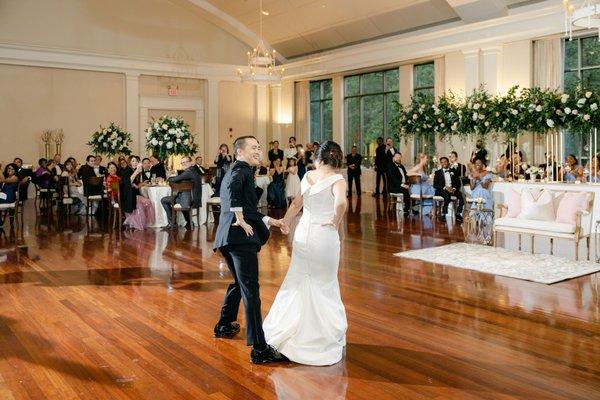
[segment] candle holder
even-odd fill
[[[55,143],[56,154],[62,155],[61,154],[61,150],[62,144],[64,140],[64,136],[63,129],[58,129],[54,131],[53,140]]]
[[[46,159],[50,157],[50,143],[52,139],[52,137],[53,131],[48,129],[43,131],[41,137],[42,142],[44,143],[44,147],[45,157]]]

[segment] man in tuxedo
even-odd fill
[[[362,156],[357,153],[357,146],[352,146],[351,153],[346,156],[347,171],[348,181],[348,197],[352,197],[352,183],[354,180],[357,195],[360,199],[361,193],[361,168]]]
[[[268,158],[270,162],[270,168],[273,168],[274,164],[274,160],[278,158],[283,161],[284,159],[284,151],[280,149],[279,148],[279,143],[276,139],[274,142],[273,140],[273,149],[268,150]]]
[[[146,182],[147,181],[151,181],[152,175],[151,169],[152,165],[149,158],[144,158],[142,161],[142,181]]]
[[[221,192],[221,212],[214,245],[215,251],[220,250],[234,279],[234,283],[230,284],[226,293],[219,320],[214,329],[214,336],[220,338],[231,338],[240,331],[240,326],[236,321],[241,298],[244,300],[247,344],[253,346],[251,353],[251,361],[256,364],[286,361],[285,357],[266,343],[262,326],[261,306],[258,276],[258,252],[268,239],[270,226],[278,226],[285,234],[289,230],[281,220],[275,220],[261,214],[257,209],[258,199],[256,195],[254,177],[251,169],[260,165],[262,155],[259,143],[252,135],[237,138],[232,149],[238,158],[224,177]]]
[[[55,176],[61,176],[63,170],[64,171],[65,170],[64,166],[61,162],[61,155],[59,154],[55,154],[53,158],[53,167],[51,171],[54,177]]]
[[[377,146],[375,154],[374,168],[376,172],[376,183],[375,192],[373,193],[373,197],[379,196],[380,192],[380,182],[383,181],[383,191],[385,194],[386,190],[386,146],[384,145],[384,141],[382,137],[377,137]]]
[[[389,193],[402,194],[404,207],[404,214],[407,216],[410,208],[410,197],[408,176],[405,168],[402,163],[402,154],[398,152],[393,156],[392,163],[388,168],[387,177],[388,187]]]
[[[181,165],[183,172],[176,176],[169,178],[167,182],[174,183],[186,181],[191,181],[193,185],[190,198],[190,192],[181,192],[176,194],[174,204],[180,204],[184,209],[190,206],[193,208],[197,208],[201,207],[202,191],[202,178],[195,170],[191,157],[185,155],[181,160]],[[174,197],[172,196],[166,196],[161,199],[161,203],[166,213],[169,224],[162,229],[167,230],[177,227],[172,225],[171,224],[172,210],[171,201]],[[188,213],[184,213],[184,217],[186,221],[185,229],[192,229],[192,225]]]
[[[294,158],[298,158],[298,153],[296,147],[296,138],[292,136],[288,140],[288,147],[284,150],[284,154],[286,161],[289,161],[289,159]]]
[[[151,170],[151,175],[153,175],[157,178],[167,179],[166,178],[166,169],[164,165],[156,156],[153,155],[149,157],[152,165]]]
[[[96,155],[98,156],[95,156],[95,163],[94,170],[96,174],[96,176],[107,176],[107,168],[101,165],[102,161],[102,157],[100,155]]]
[[[446,216],[449,204],[452,196],[455,196],[457,200],[457,213],[456,218],[457,222],[463,222],[462,213],[464,205],[464,201],[461,191],[460,193],[461,182],[457,173],[453,170],[449,168],[449,159],[446,157],[441,157],[440,162],[441,168],[436,171],[434,175],[434,186],[437,196],[443,197],[444,201],[442,212],[441,221],[446,221]]]
[[[393,144],[393,140],[390,136],[386,139],[385,150],[385,159],[386,167],[390,168],[389,167],[393,162],[393,158],[396,153],[398,153],[398,151],[394,148]]]
[[[17,156],[13,161],[13,162],[17,167],[16,175],[21,183],[19,186],[19,200],[27,200],[28,196],[28,188],[30,183],[33,176],[33,172],[32,169],[23,167],[23,160]]]
[[[195,162],[194,167],[197,173],[201,175],[205,175],[206,173],[206,171],[202,165],[203,163],[203,159],[200,155],[195,158]]]
[[[450,168],[454,173],[458,175],[459,179],[463,185],[469,183],[469,179],[467,175],[467,170],[466,166],[458,161],[458,156],[456,151],[451,151],[449,158],[449,162]]]
[[[88,155],[86,158],[86,164],[81,166],[78,172],[78,177],[83,181],[84,187],[84,196],[102,195],[104,190],[103,185],[90,185],[86,184],[86,179],[92,177],[99,177],[99,169],[96,163],[96,157],[92,155]],[[92,210],[92,214],[95,214],[98,209],[98,203],[93,201]]]
[[[476,159],[480,159],[485,162],[486,165],[487,163],[487,151],[484,147],[484,144],[482,139],[478,139],[476,142],[476,149],[472,151],[470,162],[474,163]]]

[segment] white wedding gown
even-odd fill
[[[319,181],[311,186],[305,176],[301,183],[301,193],[303,197],[303,213],[297,226],[292,245],[292,254],[290,267],[273,304],[263,324],[266,341],[291,360],[298,363],[312,365],[331,365],[340,361],[346,341],[347,320],[344,306],[341,299],[337,275],[340,255],[340,242],[337,229],[332,226],[321,226],[325,222],[332,220],[334,212],[334,198],[331,185],[344,178],[339,173]]]

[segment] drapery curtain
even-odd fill
[[[561,38],[546,39],[538,40],[533,43],[534,58],[534,86],[544,89],[562,89],[563,79],[563,56]]]
[[[296,82],[294,87],[295,105],[294,121],[295,127],[295,136],[298,143],[306,143],[309,139],[309,114],[308,110],[309,106],[309,81],[303,81],[301,82]]]

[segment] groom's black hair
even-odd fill
[[[238,149],[242,149],[245,147],[247,138],[248,139],[253,139],[257,140],[256,137],[249,135],[245,136],[238,137],[234,142],[233,147],[233,153],[236,157],[237,155],[237,151]]]

